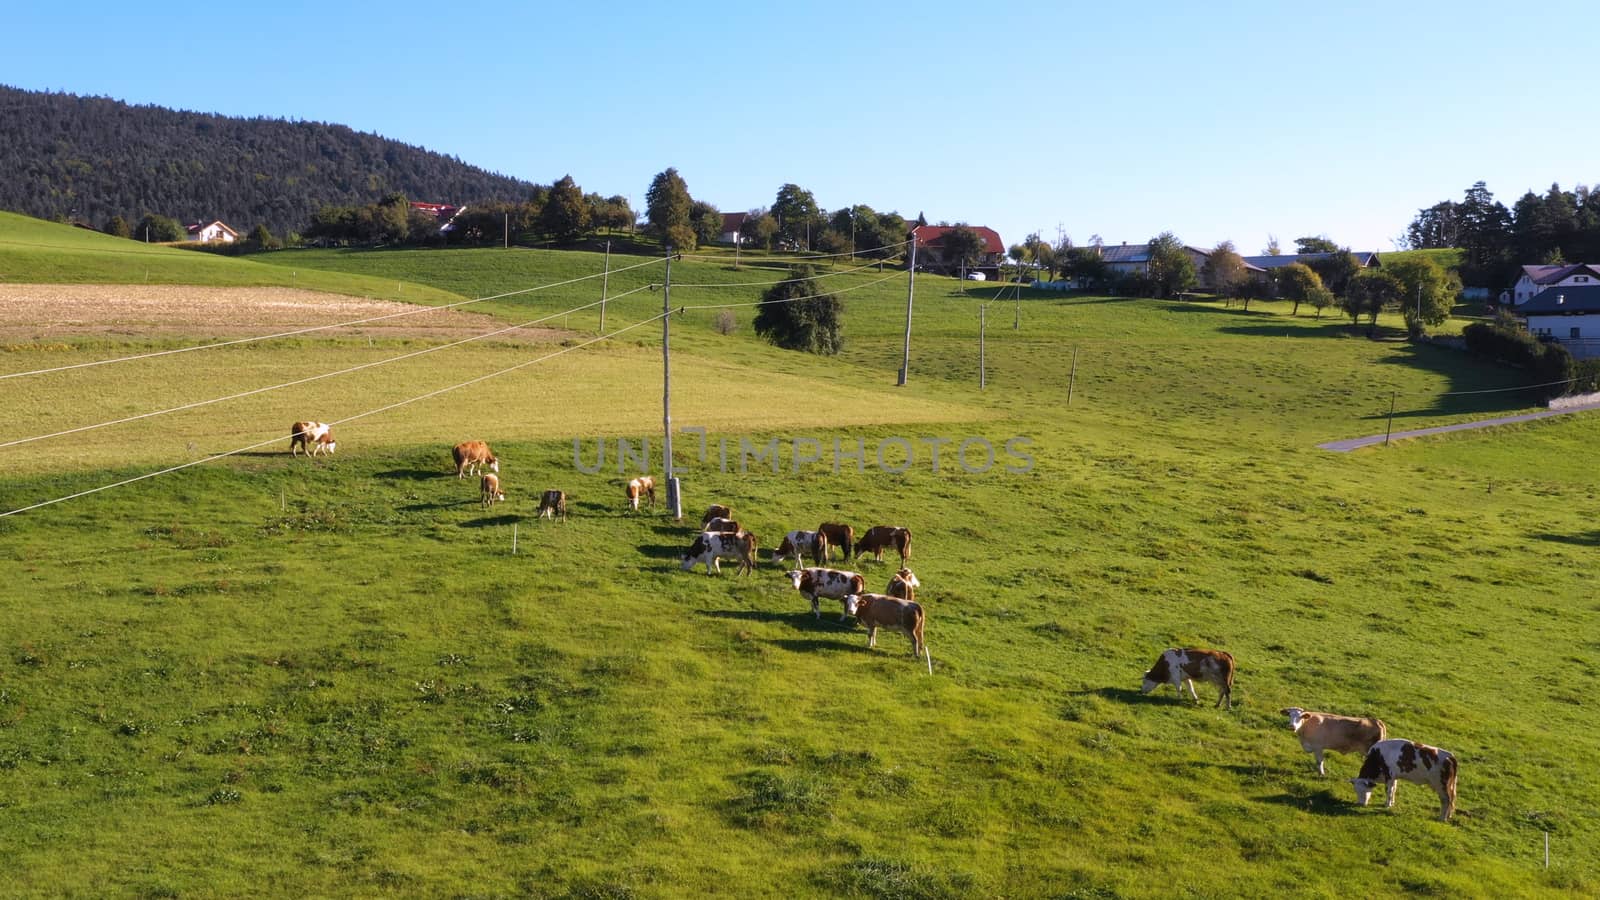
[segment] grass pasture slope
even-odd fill
[[[691,530],[660,515],[624,516],[613,442],[603,472],[582,473],[601,438],[659,436],[659,325],[466,389],[341,426],[333,459],[289,459],[283,444],[0,520],[0,801],[11,892],[21,895],[1042,896],[1584,896],[1600,892],[1599,741],[1580,713],[1597,685],[1596,481],[1587,459],[1600,427],[1592,415],[1338,455],[1315,450],[1316,441],[1382,430],[1391,392],[1407,428],[1520,408],[1520,393],[1444,396],[1524,382],[1438,349],[1365,339],[1339,322],[1262,307],[1036,295],[989,309],[987,391],[976,390],[976,300],[995,292],[919,276],[910,385],[895,389],[906,282],[860,271],[828,280],[846,288],[846,351],[834,360],[777,352],[752,336],[748,306],[724,336],[705,309],[674,318],[674,423],[709,428],[707,462],[690,434],[677,438],[690,512],[721,500],[771,548],[782,532],[828,520],[909,525],[936,673],[930,678],[893,634],[868,653],[863,630],[817,620],[769,562],[748,579],[678,571]],[[486,342],[157,420],[5,449],[0,505],[11,509],[274,435],[305,410],[330,421],[527,360],[591,336],[597,313],[572,314],[561,332]],[[152,360],[0,383],[6,419],[43,431],[211,397],[439,344],[430,335],[375,340],[310,336]],[[1460,816],[1446,826],[1426,788],[1403,786],[1397,811],[1352,806],[1353,757],[1333,755],[1321,779],[1276,710],[1293,705],[1384,717],[1392,734],[1447,747],[1461,758]],[[352,269],[358,276],[472,298],[597,272],[599,256],[532,251],[303,252],[218,263]],[[1136,692],[1142,672],[1166,646],[1220,646],[1241,664],[1232,713]],[[926,442],[903,473],[877,468],[875,447],[893,438],[1030,438],[1031,472],[962,472],[951,443],[934,473]],[[467,436],[488,439],[500,455],[508,502],[483,510],[474,484],[452,478],[446,447]],[[599,297],[597,281],[469,308],[511,322]],[[0,352],[0,374],[123,352],[102,337],[61,350],[23,344]],[[672,267],[678,285],[755,280],[760,270],[687,260]],[[673,288],[674,306],[754,301],[758,288]],[[644,289],[607,311],[612,330],[660,311],[661,295]],[[737,467],[738,439],[783,448],[782,465]],[[539,490],[572,495],[565,526],[533,519]],[[824,460],[795,467],[797,437],[817,438]],[[611,280],[616,293],[649,284],[648,267]],[[861,561],[873,591],[893,567]],[[730,472],[717,466],[719,438],[734,446]],[[867,469],[833,453],[864,445]]]

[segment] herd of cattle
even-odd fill
[[[912,657],[925,659],[931,673],[932,663],[924,635],[926,613],[914,597],[921,583],[909,567],[911,532],[907,527],[882,525],[870,528],[859,537],[848,523],[822,523],[813,531],[788,531],[771,554],[771,562],[781,564],[792,558],[798,567],[785,574],[819,619],[821,599],[839,600],[843,606],[842,623],[855,619],[868,629],[868,648],[875,648],[878,629],[901,632],[910,640]],[[1399,780],[1430,786],[1441,799],[1440,820],[1448,820],[1456,806],[1458,764],[1453,753],[1415,741],[1388,738],[1386,724],[1378,718],[1357,718],[1290,707],[1282,711],[1304,750],[1313,754],[1319,775],[1326,775],[1325,752],[1362,753],[1362,766],[1352,782],[1359,805],[1366,806],[1377,784],[1385,785],[1387,807],[1394,807]],[[1235,666],[1233,655],[1216,649],[1166,649],[1144,676],[1141,692],[1147,694],[1166,683],[1198,702],[1194,680],[1216,685],[1220,693],[1216,705],[1230,708]],[[703,564],[707,575],[720,572],[720,560],[738,561],[737,574],[753,573],[759,552],[758,538],[733,518],[731,507],[714,503],[704,513],[699,530],[680,563],[685,572]],[[451,448],[458,478],[472,474],[480,477],[480,499],[485,508],[506,498],[498,479],[499,461],[484,441],[465,441]],[[863,574],[829,567],[836,551],[848,562],[869,553],[881,563],[886,549],[898,552],[901,564],[881,594],[868,592]],[[291,456],[303,448],[309,456],[335,453],[337,445],[327,424],[305,421],[291,425]],[[626,511],[637,512],[642,502],[655,507],[655,478],[642,475],[624,484]],[[568,498],[561,490],[545,490],[541,497],[538,516],[566,519]],[[803,567],[807,557],[816,565]]]

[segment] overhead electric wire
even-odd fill
[[[133,355],[124,357],[73,364],[22,372],[0,374],[0,380],[4,380],[158,357],[200,350],[217,348],[294,336],[342,327],[348,327],[407,316],[457,308],[469,305],[561,287],[662,262],[661,258],[650,260],[617,269],[538,286],[436,306],[425,306],[379,316],[317,326],[271,334]]]
[[[908,239],[897,243],[859,251],[849,251],[831,254],[799,255],[784,257],[764,257],[740,258],[738,262],[754,264],[768,262],[791,262],[797,260],[830,259],[848,256],[856,257],[862,254],[894,249],[908,245],[912,239]],[[695,254],[681,254],[681,258],[702,261],[727,262],[727,255]]]
[[[580,349],[659,320],[677,310],[655,314],[648,318],[608,333],[525,362],[415,397],[333,421],[330,425],[343,424],[476,384]],[[0,513],[0,518],[7,517],[160,476],[256,449],[283,440],[280,436],[256,442],[249,445],[118,481]]]
[[[678,311],[722,309],[757,306],[769,303],[781,304],[794,302],[858,290],[892,280],[898,280],[899,275],[892,275],[883,278],[857,285],[829,292],[799,297],[736,303],[691,305],[680,306]]]
[[[70,435],[173,413],[194,409],[361,371],[443,350],[550,321],[555,318],[569,315],[649,289],[653,285],[646,285],[599,301],[549,314],[536,319],[440,345],[350,367],[216,398],[192,402],[169,408],[72,428],[52,433],[0,442],[0,449],[43,440]]]
[[[671,286],[675,289],[686,288],[711,288],[771,286],[801,281],[809,279],[813,280],[850,274],[877,267],[875,263],[834,272],[829,272],[803,277],[761,282],[732,282],[691,284],[681,284],[676,282]]]

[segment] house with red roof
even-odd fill
[[[741,231],[749,213],[738,212],[736,213],[724,213],[722,217],[722,224],[720,242],[738,246],[741,242]]]
[[[935,226],[924,225],[913,228],[912,238],[915,242],[918,269],[956,275],[960,268],[959,261],[953,261],[947,258],[942,243],[946,235],[958,228],[966,228],[976,233],[983,241],[982,255],[976,266],[967,266],[967,271],[984,271],[989,277],[998,279],[998,268],[1005,256],[1006,248],[997,232],[985,226]]]

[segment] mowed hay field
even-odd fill
[[[0,799],[12,894],[424,896],[1341,896],[1402,892],[1458,896],[1588,896],[1600,891],[1594,731],[1580,714],[1600,657],[1595,478],[1585,460],[1600,427],[1584,415],[1338,456],[1314,442],[1382,430],[1392,391],[1403,428],[1519,409],[1519,394],[1442,396],[1526,381],[1435,349],[1372,341],[1284,308],[1044,296],[989,308],[989,389],[976,390],[976,300],[995,293],[919,276],[911,384],[895,389],[905,283],[845,273],[848,349],[832,360],[779,352],[753,338],[747,306],[728,336],[700,309],[674,319],[674,423],[709,429],[706,462],[692,433],[677,438],[690,514],[721,500],[771,548],[782,532],[828,520],[909,525],[935,669],[931,678],[891,633],[868,653],[864,630],[817,619],[770,562],[748,579],[678,571],[691,522],[623,514],[614,437],[660,442],[659,323],[468,388],[339,425],[335,458],[290,460],[282,443],[0,520]],[[301,416],[335,421],[535,358],[591,337],[598,318],[573,314],[560,331],[455,348],[184,413],[7,448],[0,504],[9,510],[270,438]],[[265,386],[443,344],[447,337],[318,335],[1,382],[11,440]],[[1356,758],[1334,754],[1322,779],[1277,713],[1289,705],[1384,717],[1393,735],[1445,746],[1461,759],[1460,814],[1442,825],[1431,790],[1405,784],[1394,812],[1352,805]],[[584,255],[481,250],[471,286],[422,278],[445,253],[316,253],[261,256],[366,269],[358,274],[471,298],[599,271]],[[1222,647],[1240,661],[1233,712],[1136,691],[1143,670],[1168,646]],[[0,353],[0,374],[197,342],[228,322],[222,309],[182,335],[78,335]],[[509,500],[486,511],[448,468],[448,445],[471,436],[496,446]],[[488,309],[511,324],[590,299],[587,282]],[[675,283],[758,279],[720,260],[674,264]],[[760,288],[673,288],[675,306],[754,301]],[[984,437],[1001,452],[989,472],[963,472],[953,455],[966,437]],[[608,310],[608,331],[658,312],[661,294],[645,290]],[[540,489],[569,492],[573,518],[563,525],[532,519]],[[781,468],[736,464],[739,439],[786,448]],[[817,438],[823,461],[793,465],[797,438]],[[917,459],[899,474],[878,467],[900,468],[894,438],[912,440]],[[606,471],[576,469],[573,437],[587,467],[607,436]],[[1001,447],[1012,436],[1034,464],[1027,473]],[[874,591],[894,567],[861,561]],[[866,471],[833,451],[865,446]],[[949,439],[935,474],[926,439]],[[719,438],[735,447],[728,473],[717,464]]]

